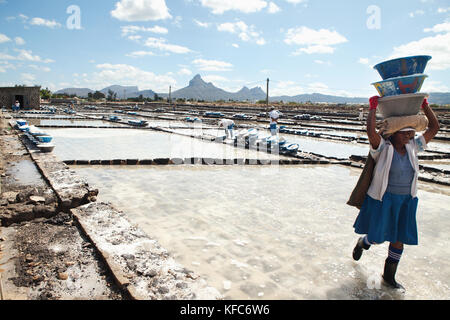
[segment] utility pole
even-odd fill
[[[267,91],[266,102],[266,106],[269,107],[269,78],[267,78]]]
[[[172,106],[171,90],[171,86],[169,86],[169,107]]]

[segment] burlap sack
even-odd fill
[[[429,122],[425,115],[413,115],[411,116],[407,116],[393,117],[387,118],[377,124],[377,128],[379,132],[383,137],[387,137],[400,130],[409,127],[414,128],[416,132],[420,132],[425,130],[428,126]]]
[[[369,153],[366,162],[359,179],[347,203],[348,205],[353,206],[359,209],[361,209],[363,203],[373,177],[373,173],[375,166],[375,161]]]

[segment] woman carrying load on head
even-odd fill
[[[397,289],[405,289],[394,279],[403,250],[404,245],[418,245],[416,214],[418,201],[417,194],[417,184],[419,168],[418,159],[418,152],[422,151],[437,133],[439,129],[439,123],[426,98],[421,107],[429,123],[428,128],[423,134],[415,135],[415,129],[410,127],[400,129],[388,138],[383,138],[376,130],[376,112],[379,96],[370,98],[370,108],[367,120],[367,132],[370,144],[370,153],[376,163],[373,174],[373,178],[358,216],[354,224],[355,233],[365,235],[359,238],[353,252],[353,260],[359,260],[364,250],[368,250],[371,245],[384,243],[386,241],[390,242],[388,256],[385,262],[383,277],[385,283]]]

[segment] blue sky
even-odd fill
[[[100,89],[113,84],[138,86],[140,90],[150,89],[162,93],[183,88],[196,74],[200,74],[204,80],[228,91],[235,92],[245,86],[266,88],[266,79],[270,78],[270,95],[292,95],[317,92],[337,95],[366,97],[377,94],[371,83],[382,80],[372,66],[382,61],[397,57],[424,54],[433,56],[425,73],[429,76],[421,92],[450,92],[450,0],[341,0],[100,0],[0,0],[0,87],[20,84],[48,86],[52,91],[69,87]]]

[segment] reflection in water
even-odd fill
[[[220,143],[210,142],[174,134],[165,133],[146,130],[120,129],[49,129],[45,131],[53,136],[56,147],[53,153],[58,156],[61,160],[84,159],[90,160],[105,159],[138,159],[204,157],[228,159],[240,158],[261,159],[279,159],[280,156],[268,154],[265,152],[258,152],[255,150],[247,150]]]
[[[31,185],[42,186],[46,186],[42,179],[41,175],[37,169],[35,163],[29,160],[23,160],[17,162],[11,163],[6,173],[15,180],[10,183],[17,185],[27,186]]]
[[[352,226],[358,210],[345,204],[361,170],[338,166],[298,166],[264,167],[232,166],[228,167],[168,166],[169,167],[101,168],[75,168],[79,174],[87,178],[89,183],[100,190],[99,201],[109,201],[129,215],[130,220],[160,242],[180,263],[202,275],[209,283],[218,289],[229,299],[450,299],[450,240],[446,233],[450,227],[450,211],[448,207],[450,188],[438,186],[443,193],[433,193],[431,185],[420,182],[418,219],[419,229],[419,246],[407,246],[399,268],[397,279],[408,288],[406,295],[399,295],[379,284],[383,266],[387,253],[387,244],[372,247],[357,264],[352,260],[351,253],[358,236],[354,234]]]
[[[98,120],[76,120],[70,119],[72,120],[50,119],[37,119],[35,120],[31,120],[29,121],[31,125],[40,126],[122,126],[119,124],[106,121]]]

